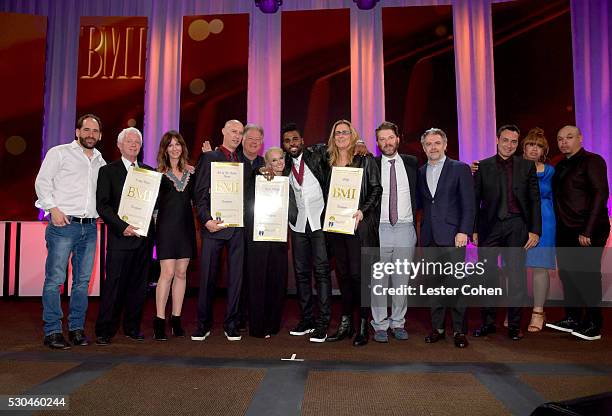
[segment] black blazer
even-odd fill
[[[403,154],[399,154],[404,164],[404,165],[408,179],[410,191],[411,206],[413,215],[413,223],[416,229],[417,196],[417,177],[418,161],[415,156]],[[381,156],[378,156],[374,159],[377,164],[378,170],[380,174],[381,171]],[[380,220],[380,214],[379,217]]]
[[[264,158],[258,155],[253,163],[244,156],[243,152],[238,152],[238,160],[244,164],[245,175],[244,196],[244,219],[246,234],[245,232],[246,241],[252,241],[252,232],[254,220],[255,187],[255,177],[259,174],[259,169],[265,165]]]
[[[474,176],[475,192],[476,215],[474,232],[479,233],[479,239],[483,240],[487,237],[498,218],[498,208],[502,198],[501,191],[506,185],[501,183],[505,176],[498,168],[495,155],[491,157],[480,161],[478,170]],[[513,192],[516,198],[521,212],[521,216],[527,226],[529,232],[541,235],[541,211],[539,185],[537,176],[535,163],[524,159],[518,155],[513,155]]]
[[[418,202],[423,211],[420,230],[421,246],[428,246],[434,243],[439,246],[453,247],[455,235],[460,232],[471,236],[475,217],[474,193],[473,180],[469,166],[462,162],[446,157],[438,182],[435,195],[432,196],[426,180],[427,163],[419,169],[418,178]]]
[[[306,166],[308,167],[318,181],[323,193],[323,198],[325,202],[327,198],[326,183],[330,171],[328,161],[327,146],[323,144],[319,144],[304,149],[302,157]],[[288,219],[290,224],[295,225],[297,221],[298,211],[294,192],[291,186],[289,188],[289,196]],[[285,169],[282,175],[289,176],[291,173],[291,169],[293,165],[292,157],[287,153],[285,157]],[[322,222],[325,212],[324,208],[321,214],[321,220]]]
[[[213,219],[210,212],[211,162],[227,162],[225,154],[219,149],[213,151],[204,153],[199,158],[196,168],[196,178],[194,188],[194,200],[201,225],[200,228],[202,238],[220,239],[229,240],[233,235],[235,231],[235,227],[228,227],[219,231],[211,234],[205,226],[206,222]],[[243,170],[244,190],[243,188],[244,196],[243,203],[246,204],[246,191],[253,173],[251,167],[245,166]],[[246,215],[247,210],[245,208],[242,215]]]
[[[128,224],[117,215],[118,211],[122,192],[127,173],[125,166],[121,158],[108,164],[100,168],[97,181],[96,200],[96,208],[98,213],[108,227],[108,249],[127,250],[135,249],[152,237],[154,228],[152,223],[149,227],[148,238],[134,237],[127,237],[123,235],[123,231],[127,228]],[[151,167],[139,163],[139,167],[146,169],[153,170]]]
[[[598,228],[609,228],[609,222],[607,204],[609,193],[606,168],[606,161],[599,155],[582,149],[569,159],[564,159],[556,165],[553,180],[553,185],[555,209],[558,221],[563,223],[566,227],[580,229],[580,234],[591,238]]]

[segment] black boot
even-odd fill
[[[367,344],[369,339],[368,321],[364,318],[363,317],[360,321],[360,325],[359,332],[355,337],[353,341],[353,345],[356,346],[363,346]]]
[[[340,341],[348,337],[349,338],[353,336],[354,330],[352,321],[352,317],[349,315],[344,315],[341,317],[341,321],[337,330],[333,335],[327,337],[327,341],[330,342]]]
[[[185,337],[185,332],[181,325],[181,320],[180,316],[176,316],[172,315],[170,323],[171,323],[172,334],[176,337]]]
[[[156,316],[153,320],[153,324],[154,334],[153,338],[158,341],[165,341],[168,339],[166,334],[165,331],[165,319]]]

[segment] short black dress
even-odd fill
[[[157,253],[158,260],[171,259],[192,258],[196,257],[196,244],[195,227],[192,209],[192,199],[194,180],[194,176],[185,170],[181,181],[170,171],[163,175],[158,198],[158,212],[156,225]]]

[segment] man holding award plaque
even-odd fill
[[[96,198],[97,211],[108,227],[108,239],[106,257],[106,275],[102,288],[99,313],[95,328],[97,345],[108,345],[118,329],[123,308],[123,333],[133,340],[142,341],[144,337],[140,330],[143,308],[146,297],[146,288],[148,272],[152,253],[152,239],[146,229],[129,224],[131,211],[125,211],[120,215],[120,206],[126,204],[126,198],[139,199],[140,205],[131,207],[136,212],[151,211],[155,203],[158,189],[148,189],[137,185],[125,187],[126,180],[137,168],[146,175],[149,170],[151,174],[158,175],[151,167],[138,163],[137,158],[142,146],[142,136],[139,130],[131,126],[121,131],[118,136],[117,145],[121,153],[121,158],[101,168],[98,176]],[[149,214],[148,218],[149,224],[151,219]],[[129,197],[123,193],[130,193]]]
[[[210,335],[213,321],[213,299],[217,281],[219,259],[223,246],[228,248],[228,297],[224,325],[225,335],[229,341],[240,341],[241,337],[238,327],[238,310],[243,274],[243,267],[245,240],[244,233],[244,199],[245,185],[252,174],[251,169],[244,169],[244,164],[240,162],[236,150],[242,141],[244,128],[239,120],[229,120],[222,129],[223,143],[218,149],[203,154],[197,164],[194,198],[201,224],[202,248],[200,285],[197,316],[198,327],[191,337],[192,341],[203,341]]]

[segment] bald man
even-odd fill
[[[211,180],[211,162],[232,162],[243,163],[236,151],[243,139],[244,127],[239,120],[228,120],[222,130],[223,142],[216,150],[205,153],[200,157],[196,170],[196,180],[194,188],[194,200],[201,226],[202,247],[200,285],[199,291],[197,317],[198,327],[191,337],[192,341],[203,341],[210,335],[213,322],[213,301],[217,281],[219,260],[223,248],[227,247],[228,274],[227,279],[227,306],[223,325],[226,338],[230,341],[238,341],[242,339],[238,328],[238,311],[240,294],[243,277],[243,264],[245,244],[244,229],[240,227],[225,227],[219,219],[214,218],[211,214],[211,200],[210,196]],[[251,173],[251,169],[243,169],[245,185]]]
[[[591,341],[601,339],[602,315],[600,305],[602,297],[601,257],[610,231],[607,203],[609,196],[606,162],[600,155],[586,151],[583,147],[583,137],[580,129],[575,126],[568,125],[560,129],[557,136],[558,146],[565,158],[556,165],[553,180],[554,203],[557,220],[557,262],[559,275],[563,285],[566,318],[553,323],[547,323],[548,327],[571,334],[582,339]]]

